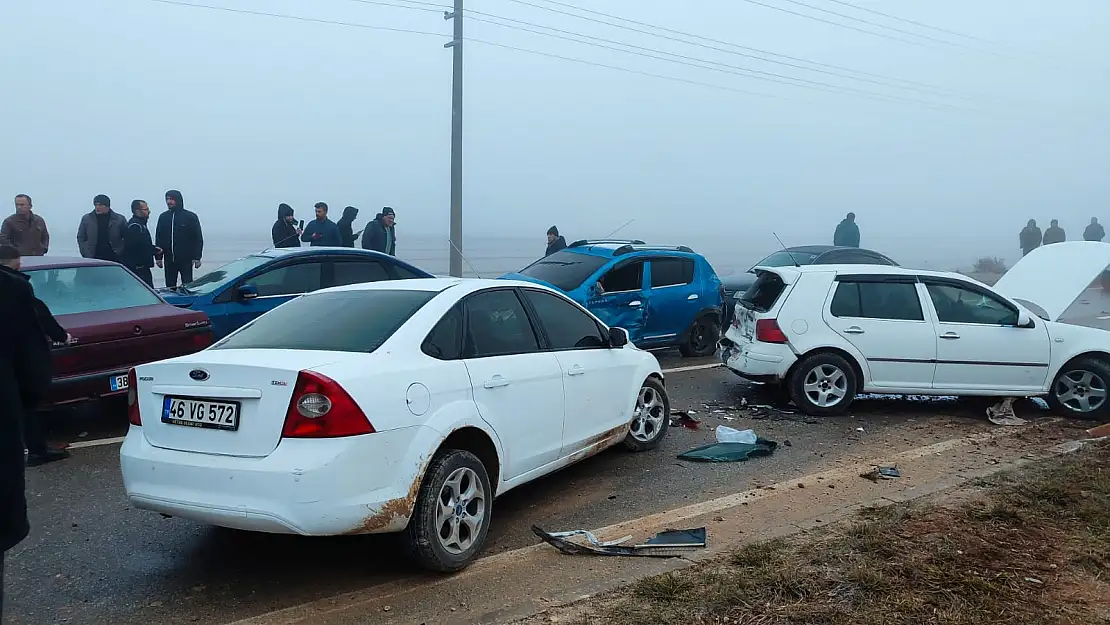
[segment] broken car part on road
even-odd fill
[[[705,548],[707,544],[707,533],[704,527],[691,529],[675,530],[666,530],[657,534],[645,543],[628,546],[622,545],[632,538],[628,536],[617,540],[602,542],[591,532],[584,530],[577,530],[549,533],[537,526],[532,526],[532,530],[537,536],[563,553],[569,555],[637,556],[644,557],[677,557],[696,549]],[[566,539],[579,536],[584,537],[589,544],[574,542]]]
[[[732,442],[726,443],[718,442],[699,447],[680,454],[679,459],[701,462],[732,462],[745,461],[754,457],[771,456],[778,447],[777,442],[757,437],[755,443],[746,443]]]

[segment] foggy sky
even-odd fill
[[[943,97],[807,72],[625,31],[499,0],[467,0],[470,9],[697,58],[935,103],[957,110],[820,92],[649,59],[471,21],[465,23],[468,37],[772,96],[764,97],[647,77],[474,43],[465,44],[465,233],[539,236],[550,225],[598,236],[635,217],[638,234],[665,237],[776,231],[796,242],[824,242],[846,210],[857,212],[866,236],[895,246],[905,237],[981,236],[992,230],[1012,240],[1027,218],[1060,218],[1074,239],[1093,215],[1110,220],[1108,88],[1110,3],[1098,0],[852,0],[862,6],[1007,44],[1003,48],[887,20],[882,23],[958,42],[970,48],[915,46],[824,24],[736,0],[568,0],[579,6],[769,51],[942,87],[967,98]],[[401,232],[446,236],[448,221],[451,53],[443,48],[452,26],[441,14],[333,0],[201,0],[197,3],[441,33],[423,36],[166,5],[143,0],[13,0],[0,3],[0,71],[7,89],[0,106],[4,150],[0,158],[0,214],[12,210],[11,196],[27,192],[58,238],[69,239],[94,195],[105,192],[125,215],[131,198],[146,198],[157,215],[166,189],[180,189],[207,229],[268,231],[279,202],[288,202],[306,219],[315,201],[358,206],[367,219],[385,204],[397,209]],[[827,0],[806,0],[813,5],[880,21]],[[847,23],[780,0],[762,2]]]

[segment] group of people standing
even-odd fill
[[[137,198],[130,204],[131,216],[128,220],[112,209],[110,197],[102,194],[93,197],[93,210],[80,218],[76,238],[81,256],[119,263],[127,267],[152,287],[154,266],[164,269],[166,285],[171,287],[193,281],[193,270],[200,267],[203,248],[203,232],[198,216],[185,208],[182,194],[175,189],[165,193],[167,210],[159,216],[153,238],[148,227],[150,209],[146,201]],[[45,220],[34,212],[31,196],[24,194],[15,196],[15,213],[4,220],[0,228],[0,245],[9,245],[17,249],[22,256],[43,256],[50,250],[50,236]]]
[[[297,222],[293,208],[284,202],[278,206],[278,218],[271,229],[273,246],[279,248],[300,247],[303,242],[311,246],[356,247],[357,241],[363,249],[376,251],[396,256],[396,215],[393,208],[385,207],[359,232],[354,232],[354,220],[358,217],[359,209],[348,205],[337,223],[328,218],[328,204],[318,201],[314,206],[315,218],[306,225],[303,221]]]
[[[1067,238],[1065,230],[1061,227],[1056,219],[1051,220],[1050,225],[1043,233],[1037,224],[1035,219],[1030,219],[1019,234],[1019,243],[1024,255],[1028,255],[1033,250],[1043,245],[1065,242]],[[1105,237],[1105,230],[1096,217],[1092,217],[1090,222],[1084,230],[1082,238],[1086,241],[1102,241]]]

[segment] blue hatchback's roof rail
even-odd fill
[[[694,253],[692,248],[683,245],[675,246],[653,245],[648,245],[637,242],[622,246],[614,251],[614,255],[621,255],[637,251],[649,251],[653,250],[666,251],[674,251],[686,253]]]
[[[592,240],[585,239],[581,240],[575,241],[567,247],[580,247],[593,245],[606,244],[644,245],[644,241],[639,240],[617,239],[606,239]]]

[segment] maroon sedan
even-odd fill
[[[23,257],[21,270],[29,275],[37,297],[45,303],[60,324],[76,341],[70,345],[55,344],[53,352],[54,377],[50,394],[42,408],[122,394],[128,391],[128,369],[135,365],[197,352],[214,342],[209,322],[205,313],[182,309],[169,304],[131,272],[119,264],[92,259],[44,257]]]

